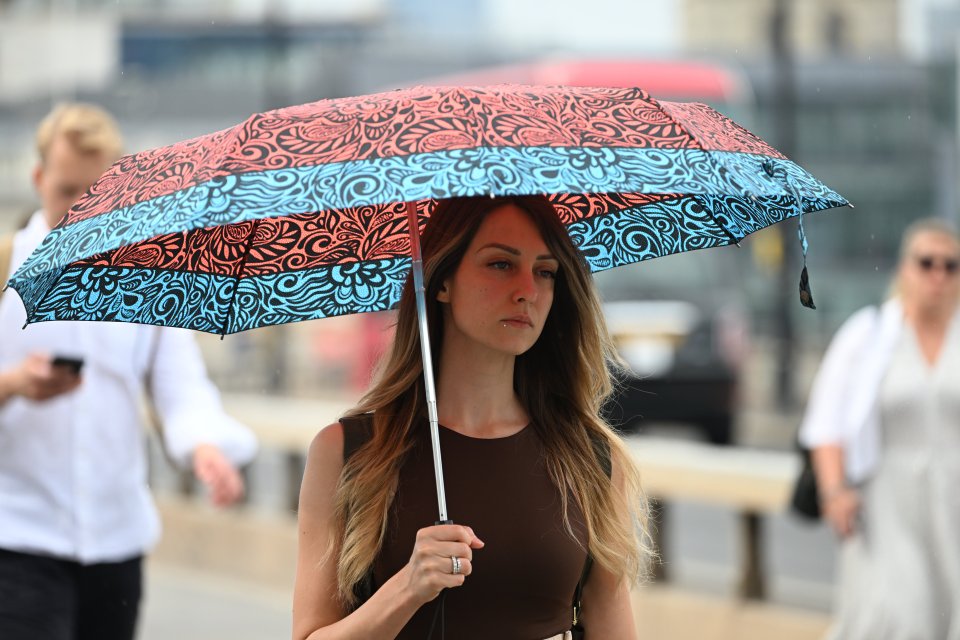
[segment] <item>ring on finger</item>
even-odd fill
[[[459,557],[455,556],[451,556],[452,570],[452,575],[459,575],[461,572],[461,561]]]

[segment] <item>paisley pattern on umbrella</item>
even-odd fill
[[[782,155],[757,137],[705,105],[658,102],[639,89],[504,86],[488,88],[445,88],[423,87],[345,99],[327,100],[256,115],[234,128],[121,158],[94,186],[89,194],[72,209],[64,224],[119,209],[191,187],[235,175],[390,158],[407,158],[440,151],[504,148],[545,147],[562,149],[603,148],[700,149],[754,154],[784,159]],[[696,137],[692,133],[685,116],[696,117]]]
[[[10,281],[26,305],[30,321],[57,319],[118,320],[180,326],[221,334],[272,324],[389,308],[396,304],[409,268],[409,242],[404,201],[417,202],[421,228],[437,199],[460,196],[548,194],[567,228],[595,271],[673,253],[733,243],[754,231],[797,214],[847,204],[844,199],[760,139],[705,105],[658,102],[640,90],[505,86],[488,88],[423,88],[303,105],[254,116],[235,128],[122,158],[93,186]]]

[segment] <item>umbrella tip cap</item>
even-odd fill
[[[815,310],[816,306],[813,301],[813,297],[809,282],[807,267],[804,266],[801,272],[799,286],[799,291],[800,301],[803,306]]]

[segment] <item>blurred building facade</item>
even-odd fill
[[[796,52],[803,57],[819,58],[840,55],[863,56],[880,55],[891,57],[899,55],[903,48],[898,35],[901,0],[805,0],[790,2],[793,21],[792,35]],[[723,53],[737,56],[762,58],[769,55],[769,41],[770,23],[777,0],[726,0],[722,2],[707,0],[684,0],[684,39],[688,50]]]
[[[789,10],[794,144],[790,155],[856,204],[858,209],[808,218],[815,292],[824,311],[805,325],[825,336],[852,308],[881,297],[901,229],[909,218],[935,213],[958,215],[957,35],[960,30],[960,0],[695,0],[583,1],[429,0],[89,0],[0,0],[0,167],[0,227],[9,227],[34,205],[28,176],[33,163],[32,134],[36,123],[56,100],[78,98],[101,102],[119,116],[132,152],[230,126],[256,111],[324,98],[382,90],[491,65],[563,58],[704,60],[727,67],[747,80],[744,104],[719,106],[775,145],[779,142],[780,67],[772,54],[771,18],[776,8]],[[755,295],[756,326],[765,331],[773,298]],[[816,278],[840,267],[849,278]],[[758,292],[768,287],[761,275],[752,274]]]

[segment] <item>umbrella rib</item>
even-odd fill
[[[483,138],[481,133],[483,129],[483,123],[479,114],[472,103],[469,95],[464,91],[465,87],[453,87],[456,94],[461,97],[465,106],[471,117],[470,122],[475,129],[477,137],[478,146],[482,146]],[[486,179],[487,195],[495,196],[494,184],[490,176],[490,172],[483,172]]]
[[[60,268],[60,272],[56,278],[52,279],[50,285],[32,307],[32,313],[31,308],[27,307],[26,302],[23,303],[27,311],[27,315],[22,329],[25,329],[30,323],[30,315],[37,314],[42,307],[43,302],[63,276],[63,275],[69,266],[69,263]]]
[[[701,200],[700,196],[694,195],[693,197],[695,201],[699,203],[718,227],[724,231],[730,241],[740,247],[740,239],[724,225],[714,213],[711,207]]]
[[[230,301],[227,307],[227,311],[220,335],[222,340],[228,332],[229,328],[229,324],[241,281],[241,276],[244,270],[253,245],[256,233],[263,219],[256,219],[249,235],[244,253],[236,274],[236,284]]]
[[[682,126],[678,120],[663,107],[659,100],[650,96],[650,101],[656,104],[662,114],[672,122],[679,128],[686,131],[704,154],[709,162],[718,170],[722,168],[712,152],[706,148],[700,140],[693,133]],[[706,206],[697,196],[693,196],[707,211],[711,218],[726,234],[732,241],[735,245],[740,246],[740,239],[722,223],[718,219],[714,214],[711,207]],[[742,194],[749,197],[749,192]]]

